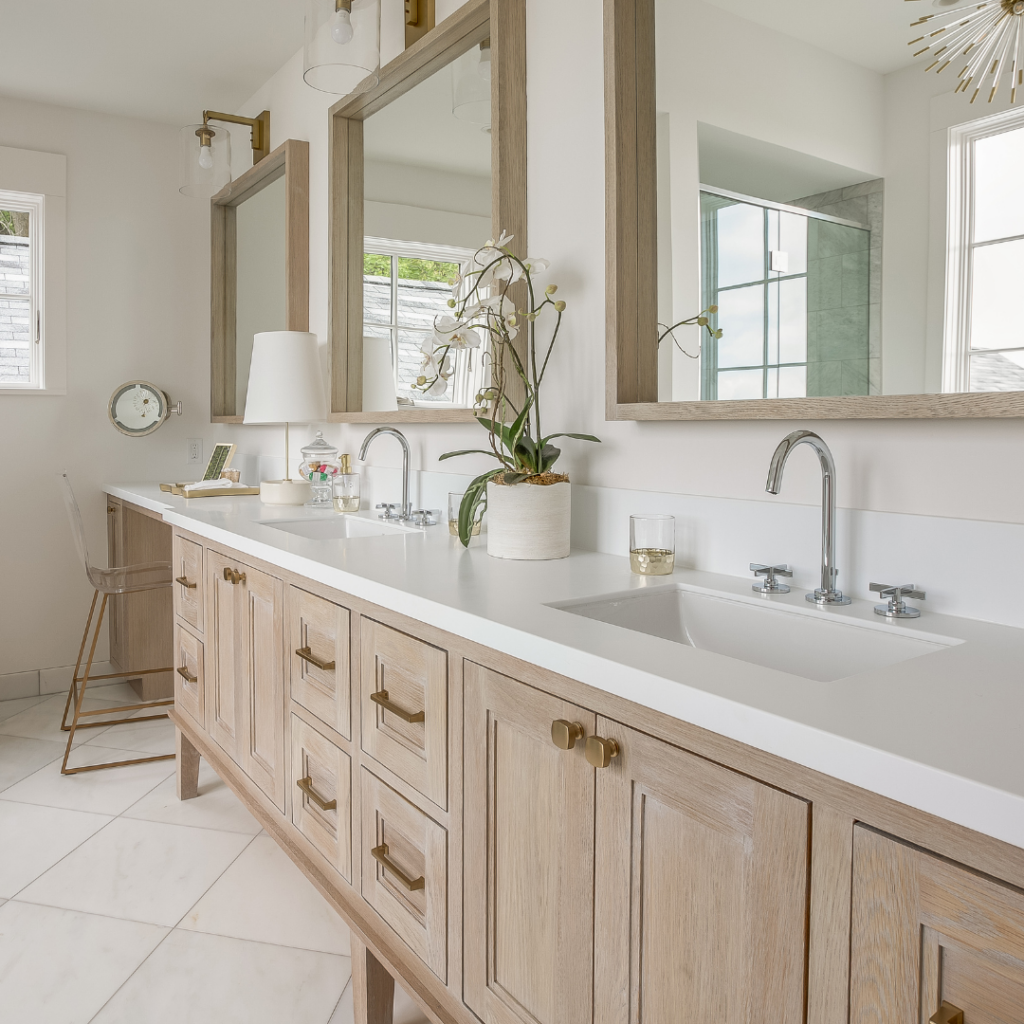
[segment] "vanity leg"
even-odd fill
[[[176,768],[177,790],[178,799],[183,801],[195,798],[198,794],[198,781],[200,758],[200,753],[183,734],[180,729],[176,728]]]
[[[393,1024],[394,979],[353,932],[350,937],[353,993],[354,1024]]]

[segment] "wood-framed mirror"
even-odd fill
[[[461,351],[451,385],[443,397],[426,396],[415,389],[421,346],[431,335],[435,315],[446,312],[456,268],[500,230],[514,235],[513,251],[526,257],[526,103],[525,6],[521,0],[470,0],[382,69],[378,86],[367,92],[344,98],[330,110],[329,175],[331,421],[346,422],[469,422],[476,391],[490,380],[486,354]]]
[[[1012,287],[1014,260],[1024,261],[1024,217],[1015,217],[1014,152],[1024,152],[1024,111],[1010,106],[1008,82],[992,105],[955,92],[959,66],[939,76],[924,74],[928,59],[913,56],[911,20],[931,11],[933,3],[852,5],[844,0],[817,0],[812,4],[765,4],[760,0],[605,0],[607,251],[607,417],[631,420],[1024,417],[1024,296]],[[697,326],[672,327],[714,305],[709,325],[721,339]]]
[[[309,311],[309,147],[306,141],[288,140],[211,198],[211,422],[242,423],[254,333],[279,330],[308,331]]]

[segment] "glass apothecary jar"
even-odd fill
[[[339,472],[340,466],[338,459],[339,450],[324,439],[320,430],[313,442],[299,450],[303,460],[299,467],[300,475],[311,484],[312,499],[305,503],[307,507],[333,509],[333,481]]]

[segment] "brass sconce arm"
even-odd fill
[[[253,152],[253,161],[254,165],[269,153],[270,145],[270,110],[265,110],[255,118],[250,118],[209,110],[203,110],[203,117],[204,127],[210,120],[250,126],[251,132],[251,145]]]

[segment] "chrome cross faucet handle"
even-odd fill
[[[395,519],[400,519],[401,517],[394,514],[399,507],[397,504],[383,503],[378,503],[374,508],[385,510],[377,517],[384,520]]]
[[[414,509],[410,515],[410,520],[414,525],[421,526],[432,526],[436,525],[440,522],[442,513],[440,509]]]
[[[877,605],[873,608],[876,614],[892,618],[917,618],[921,614],[919,609],[906,605],[904,599],[908,597],[914,599],[923,600],[927,597],[925,591],[918,589],[916,584],[910,584],[898,586],[891,586],[886,584],[870,583],[869,589],[889,599],[887,603]]]
[[[768,594],[782,594],[790,592],[789,586],[779,582],[776,577],[792,577],[793,573],[786,564],[776,565],[764,565],[756,563],[750,563],[750,569],[756,577],[765,576],[765,581],[760,584],[756,583],[752,584],[752,590],[759,593]]]

